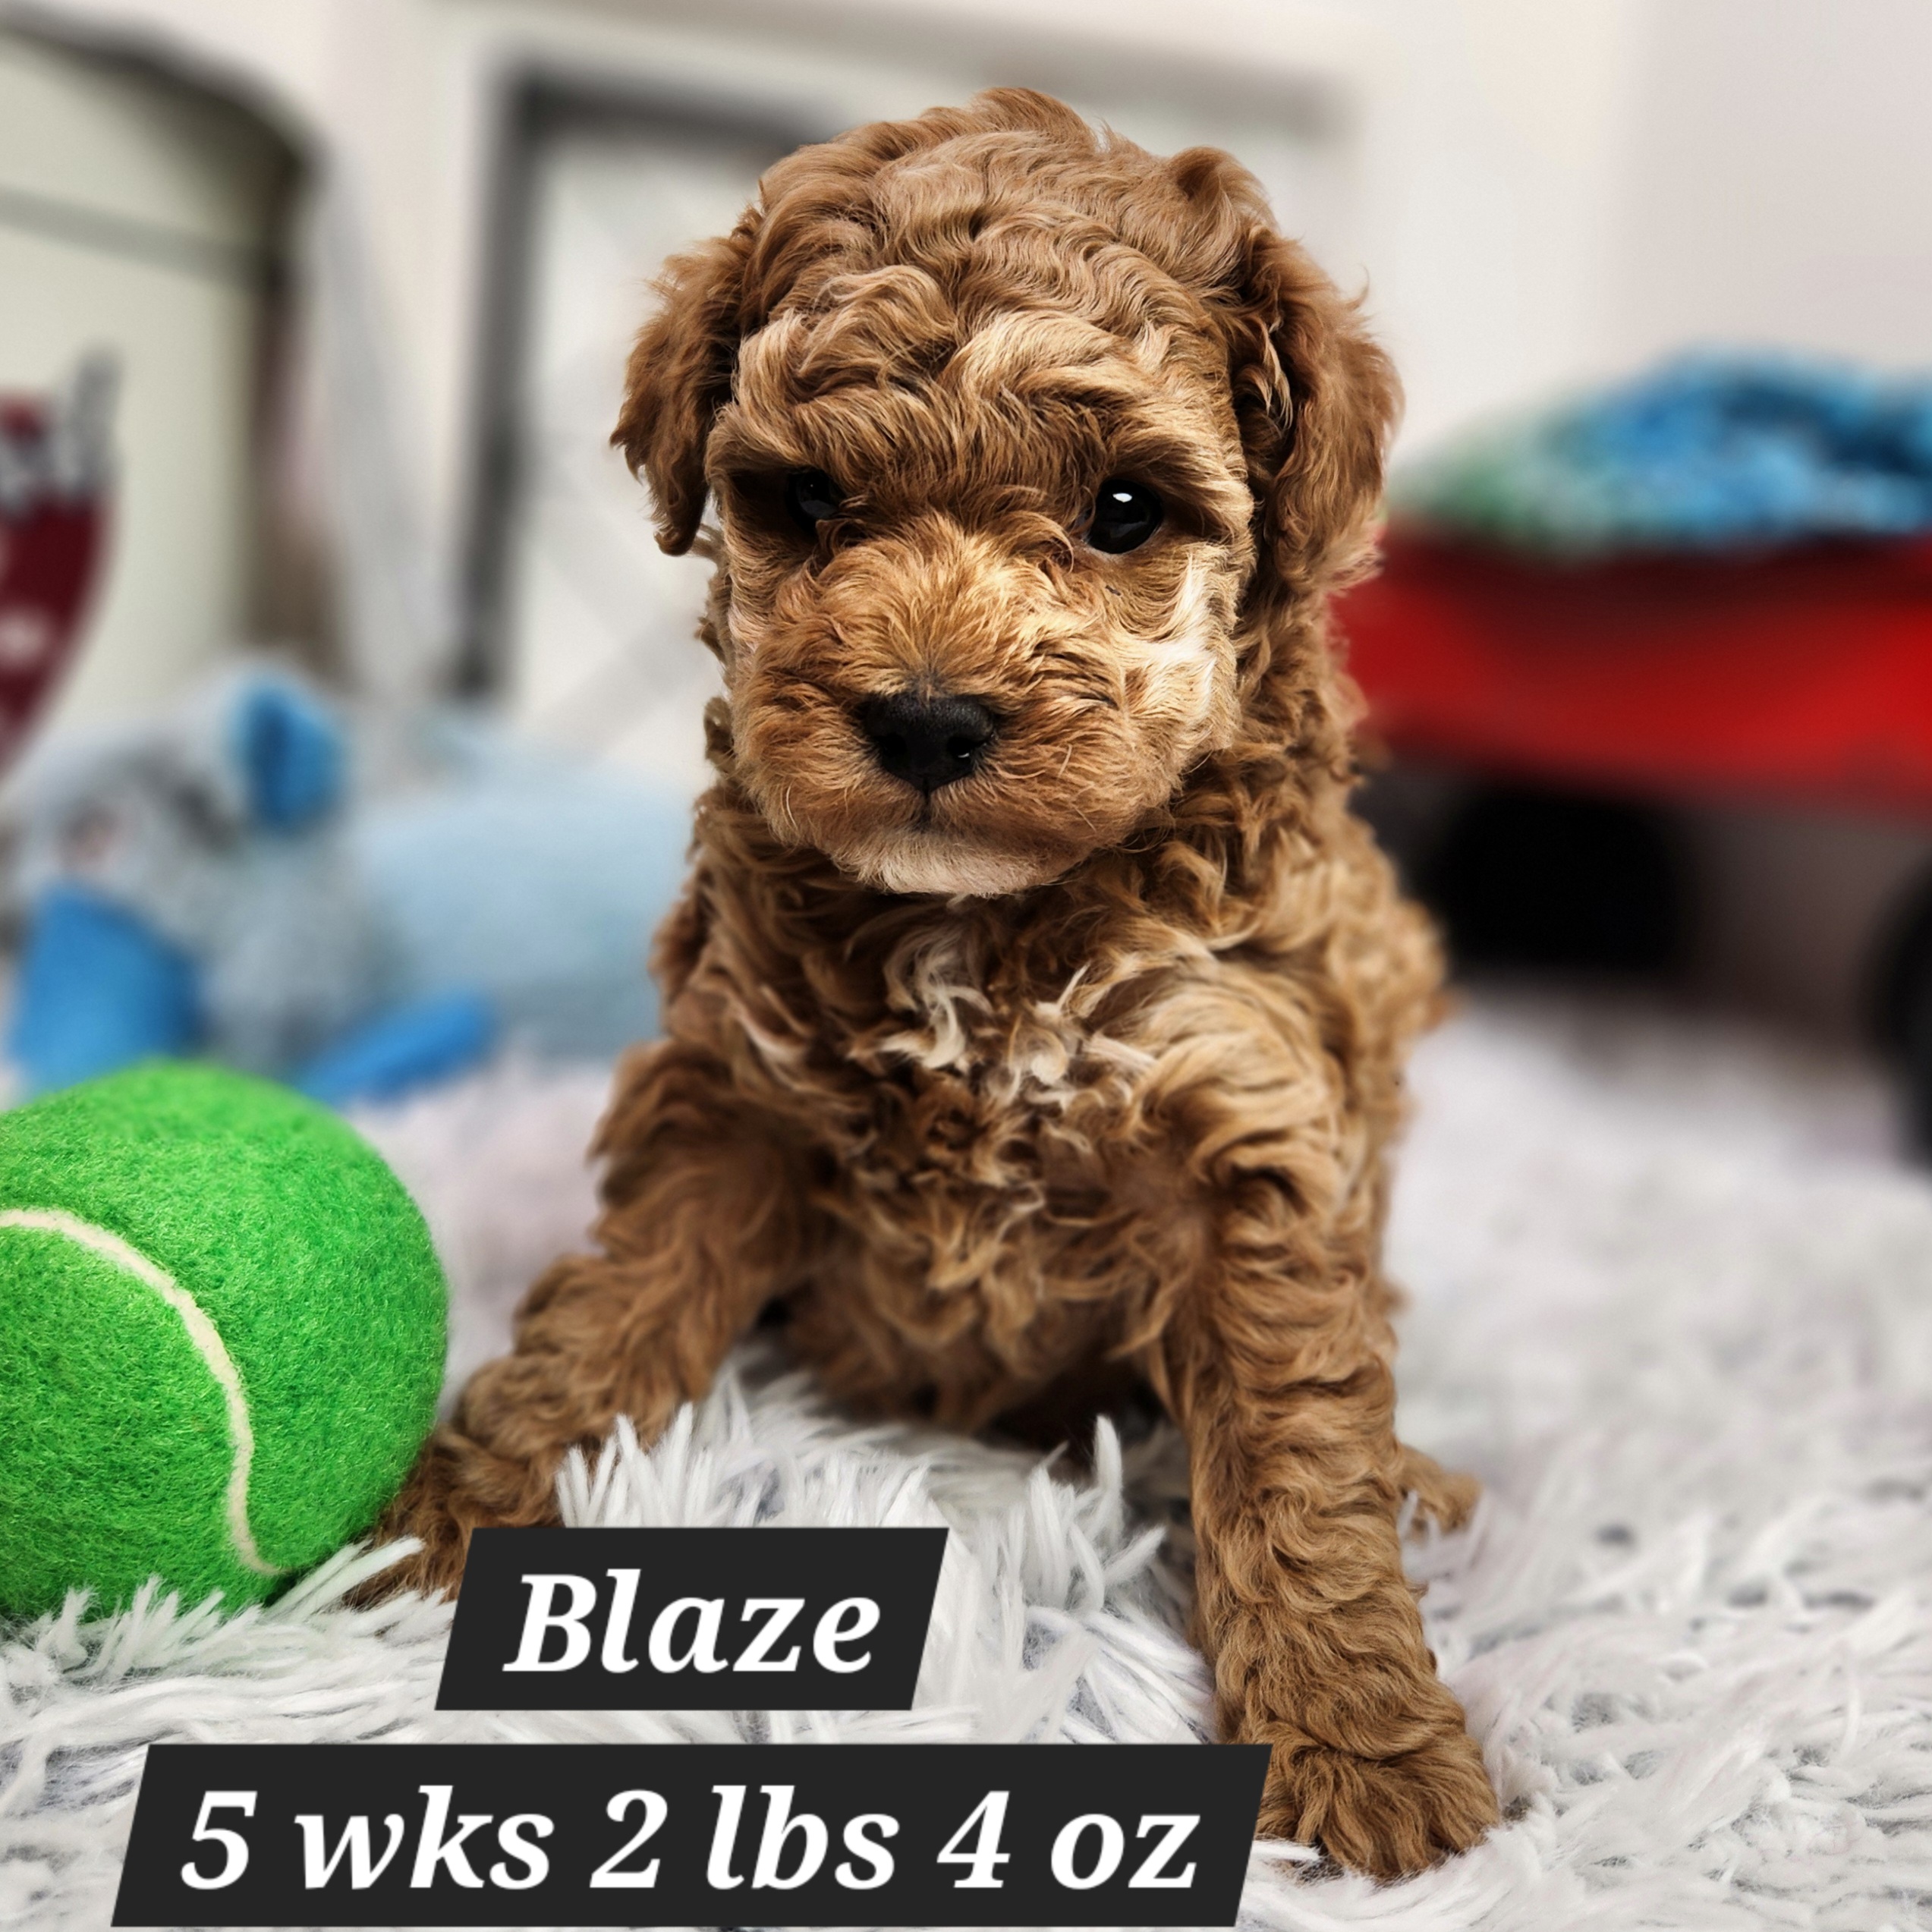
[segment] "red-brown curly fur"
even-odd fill
[[[1403,1048],[1432,1012],[1439,966],[1430,936],[1349,809],[1351,700],[1325,637],[1326,596],[1364,565],[1396,384],[1350,307],[1272,222],[1255,182],[1216,151],[1158,159],[1037,93],[1005,91],[801,151],[773,168],[735,231],[672,263],[634,354],[617,441],[652,488],[663,548],[693,548],[707,500],[721,512],[706,640],[722,659],[728,694],[708,719],[717,782],[698,808],[694,876],[656,949],[667,1036],[629,1056],[597,1146],[607,1164],[597,1253],[559,1261],[521,1308],[514,1353],[478,1372],[388,1521],[426,1540],[404,1580],[454,1588],[473,1525],[553,1521],[558,1464],[627,1414],[647,1438],[696,1395],[760,1311],[784,1303],[789,1343],[850,1403],[977,1427],[1122,1369],[1144,1378],[1187,1433],[1199,1548],[1197,1622],[1226,1735],[1275,1746],[1260,1825],[1387,1876],[1473,1843],[1497,1815],[1480,1757],[1427,1648],[1396,1528],[1403,1493],[1453,1518],[1471,1492],[1395,1437],[1389,1290],[1377,1258]],[[929,798],[881,768],[854,717],[862,699],[908,690],[969,694],[999,720],[984,764]],[[1160,491],[1167,520],[1143,548],[1105,555],[1079,534],[1100,480],[1125,475]],[[783,477],[807,467],[835,480],[844,507],[813,535],[783,514]]]

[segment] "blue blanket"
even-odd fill
[[[1638,379],[1515,421],[1467,434],[1399,475],[1390,495],[1396,517],[1450,534],[1534,552],[1585,555],[1627,551],[1707,551],[1764,548],[1825,538],[1893,537],[1932,532],[1932,377],[1888,378],[1855,368],[1784,356],[1705,353],[1680,358]]]

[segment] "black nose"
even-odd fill
[[[996,732],[996,719],[987,706],[971,697],[903,691],[866,699],[857,708],[857,719],[883,769],[927,794],[973,774]]]

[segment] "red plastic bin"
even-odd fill
[[[1751,557],[1648,557],[1583,563],[1530,561],[1397,532],[1388,543],[1384,571],[1337,601],[1350,666],[1370,702],[1371,727],[1398,752],[1601,788],[1668,795],[1725,795],[1932,814],[1932,541],[1823,545]]]

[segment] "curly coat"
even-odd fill
[[[596,1147],[606,1164],[597,1252],[557,1262],[522,1304],[513,1353],[479,1371],[389,1519],[426,1540],[404,1580],[454,1588],[473,1525],[553,1521],[559,1462],[627,1414],[647,1438],[707,1385],[728,1348],[773,1304],[792,1348],[848,1402],[975,1427],[1132,1376],[1152,1387],[1190,1443],[1200,1642],[1211,1657],[1223,1734],[1275,1746],[1260,1825],[1387,1876],[1474,1842],[1497,1814],[1458,1704],[1437,1678],[1399,1550],[1402,1497],[1453,1519],[1474,1492],[1395,1437],[1389,1289],[1377,1258],[1404,1046],[1432,1014],[1440,969],[1432,936],[1348,806],[1352,700],[1326,636],[1326,595],[1366,565],[1396,382],[1349,306],[1272,222],[1257,184],[1218,151],[1156,159],[1039,94],[1006,90],[801,150],[774,168],[733,233],[671,263],[632,358],[617,441],[653,493],[661,546],[716,560],[703,637],[722,660],[728,692],[706,719],[717,782],[697,809],[694,875],[656,949],[667,1034],[628,1056]],[[997,727],[971,775],[930,792],[885,769],[857,720],[866,700],[905,692],[970,694]],[[1150,542],[1112,555],[1081,540],[1098,485],[1125,477],[1159,492],[1166,518]],[[786,511],[786,481],[819,471],[840,493],[835,515],[803,526]]]

